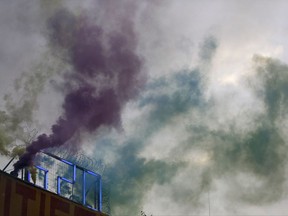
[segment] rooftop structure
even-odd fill
[[[61,158],[49,153],[41,152],[34,160],[35,166],[32,168],[23,169],[18,177],[12,176],[2,171],[0,173],[0,194],[4,195],[0,197],[0,216],[39,216],[55,216],[62,213],[73,216],[106,216],[102,211],[102,184],[101,175],[95,172],[86,169]]]

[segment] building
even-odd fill
[[[57,157],[53,155],[46,155],[42,157],[41,162],[34,167],[38,170],[37,177],[37,183],[32,181],[31,173],[22,171],[20,178],[15,177],[0,170],[0,216],[108,216],[102,212],[102,191],[101,176],[98,174],[78,166],[70,162]],[[56,166],[61,169],[58,171],[48,169]],[[49,160],[50,166],[44,167],[45,161],[47,162],[47,157]],[[62,176],[58,175],[62,172]]]

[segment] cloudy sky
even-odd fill
[[[154,215],[210,215],[225,215],[285,215],[287,211],[288,193],[287,175],[288,137],[286,131],[288,124],[287,108],[288,104],[288,29],[287,14],[288,4],[286,0],[240,0],[203,0],[147,0],[143,1],[121,0],[1,0],[0,5],[0,149],[3,166],[12,149],[18,145],[36,140],[32,146],[41,149],[48,147],[35,137],[35,127],[38,133],[54,134],[66,146],[70,145],[95,160],[104,160],[105,168],[102,174],[109,189],[111,215],[140,215],[141,210]],[[52,124],[64,128],[66,133],[51,131]],[[79,111],[75,106],[86,111]]]

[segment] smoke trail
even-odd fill
[[[200,109],[202,113],[201,117],[206,114],[207,106],[210,106],[205,98],[204,94],[206,86],[206,74],[210,72],[206,70],[209,66],[216,51],[218,43],[216,39],[212,37],[208,37],[203,42],[199,56],[201,63],[197,68],[185,68],[172,74],[154,79],[150,79],[147,83],[145,88],[136,102],[131,106],[141,111],[141,115],[133,117],[131,129],[133,132],[126,134],[124,139],[119,139],[109,135],[97,140],[95,147],[98,151],[93,151],[94,158],[102,158],[107,164],[103,177],[103,189],[109,191],[108,198],[111,208],[109,214],[114,215],[139,215],[141,210],[153,211],[150,209],[144,209],[147,198],[153,187],[158,186],[173,190],[173,196],[176,195],[178,200],[173,201],[171,204],[181,202],[186,203],[185,197],[187,193],[184,191],[190,191],[191,187],[195,190],[189,195],[198,198],[194,192],[199,192],[191,184],[191,179],[193,179],[193,185],[196,185],[200,192],[207,188],[203,180],[203,186],[199,188],[197,183],[194,183],[194,179],[203,178],[207,179],[210,177],[205,173],[199,177],[196,175],[191,178],[184,179],[181,177],[183,170],[187,170],[188,163],[182,157],[187,154],[185,152],[178,153],[185,147],[182,138],[178,134],[180,130],[187,130],[180,125],[185,121],[180,117],[191,118],[187,114],[192,110],[196,111]],[[182,191],[183,193],[179,196],[178,188],[182,189],[187,179],[189,179],[189,187]],[[161,137],[156,145],[162,149],[155,148],[151,142],[157,136]],[[162,133],[163,129],[168,126],[172,126],[174,130],[169,130],[169,134]],[[173,182],[176,178],[180,183],[175,186]],[[196,201],[188,203],[194,208]],[[200,169],[194,166],[192,173]],[[157,194],[156,199],[151,202],[165,195]],[[175,122],[175,118],[181,118],[180,122]],[[202,54],[205,50],[206,54],[204,59]],[[154,158],[154,154],[162,156]],[[168,136],[174,140],[165,139]],[[129,110],[126,115],[131,115]],[[149,153],[145,153],[148,149]],[[209,56],[212,58],[205,58]]]
[[[14,93],[9,93],[4,96],[4,106],[3,110],[0,110],[0,154],[13,156],[13,150],[11,153],[11,148],[18,140],[22,144],[28,144],[37,132],[35,124],[37,125],[35,121],[34,111],[38,108],[38,100],[39,94],[43,92],[46,82],[62,68],[64,67],[64,64],[52,57],[48,52],[44,54],[45,60],[35,60],[39,62],[30,68],[30,73],[24,72],[14,81]]]
[[[228,100],[220,104],[216,97],[206,98],[205,93],[208,85],[206,77],[217,46],[217,41],[208,38],[204,42],[199,55],[201,64],[196,69],[179,71],[171,77],[167,76],[148,82],[146,91],[142,93],[136,109],[150,108],[144,110],[139,120],[143,121],[142,127],[138,125],[124,143],[115,139],[102,141],[97,140],[97,151],[95,157],[107,156],[109,151],[117,152],[116,162],[108,166],[107,172],[103,175],[111,185],[110,188],[111,214],[135,215],[142,210],[153,211],[149,208],[162,209],[153,214],[165,214],[177,209],[179,214],[187,214],[188,211],[197,214],[205,208],[206,199],[208,191],[218,193],[217,183],[221,180],[227,188],[227,192],[224,196],[228,204],[251,205],[271,204],[282,199],[287,191],[286,179],[287,137],[281,121],[287,122],[287,106],[288,66],[278,60],[261,57],[254,58],[253,63],[256,74],[250,75],[249,80],[249,85],[247,89],[247,76],[243,77],[244,81],[244,86],[251,95],[264,109],[260,112],[249,106],[242,106],[245,111],[231,119],[225,120],[224,124],[218,121],[224,117],[216,112],[223,103],[232,103]],[[150,143],[157,136],[157,143]],[[227,116],[230,111],[226,108]],[[115,145],[118,141],[122,144]],[[233,103],[238,100],[237,96]],[[129,184],[129,189],[125,189]]]
[[[171,183],[165,190],[171,196],[178,206],[193,205],[194,209],[201,204],[202,198],[206,196],[208,190],[212,191],[216,189],[215,183],[221,179],[227,186],[227,191],[225,195],[229,203],[237,202],[242,204],[257,205],[270,204],[283,199],[287,192],[287,187],[286,182],[287,176],[286,172],[287,166],[286,162],[287,156],[287,137],[285,132],[286,128],[283,122],[287,122],[287,98],[288,78],[287,73],[288,69],[287,65],[278,60],[258,56],[253,59],[254,68],[256,72],[253,76],[249,77],[249,91],[254,95],[255,99],[263,102],[263,112],[255,112],[251,109],[238,115],[234,119],[226,121],[224,126],[218,122],[223,116],[215,112],[220,105],[214,98],[214,102],[204,104],[204,112],[198,117],[201,121],[197,122],[195,116],[193,121],[187,128],[189,135],[184,142],[178,144],[176,148],[172,151],[174,155],[185,158],[185,155],[189,156],[190,161],[188,167],[183,173],[185,173],[184,178],[194,180],[194,186],[184,180],[179,185],[177,181]],[[202,157],[203,161],[203,165],[198,167],[193,164],[193,151]],[[240,118],[248,118],[243,125],[237,126],[234,122],[240,122]],[[163,107],[159,107],[158,111],[163,110]],[[203,108],[197,105],[195,109]],[[247,77],[243,77],[247,83]],[[176,114],[180,113],[176,108]],[[199,89],[202,93],[204,89]],[[181,107],[186,103],[181,103]],[[204,117],[209,115],[209,119]],[[241,129],[243,126],[245,130]]]
[[[52,132],[50,135],[42,134],[26,148],[26,151],[14,165],[15,170],[12,172],[15,174],[21,169],[32,164],[35,154],[41,150],[52,147],[60,146],[68,141],[74,136],[78,136],[82,130],[90,132],[97,130],[100,126],[117,127],[121,125],[120,115],[123,105],[131,98],[136,95],[144,81],[141,71],[141,60],[135,53],[137,42],[136,37],[133,31],[131,22],[125,19],[121,25],[121,31],[117,31],[110,33],[106,33],[101,27],[91,23],[88,17],[82,16],[77,16],[66,10],[59,10],[48,22],[48,27],[50,31],[50,44],[56,49],[64,50],[67,54],[72,67],[72,70],[64,76],[65,81],[62,83],[65,88],[66,94],[63,106],[63,113],[52,127]]]

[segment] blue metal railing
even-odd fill
[[[43,188],[48,191],[55,192],[61,196],[67,195],[67,188],[65,194],[65,190],[64,186],[71,188],[71,194],[68,198],[94,210],[102,211],[102,182],[101,175],[86,169],[70,162],[50,153],[44,152],[40,152],[44,155],[50,157],[59,162],[67,166],[65,170],[66,171],[62,171],[62,176],[50,172],[49,166],[45,166],[45,160],[40,158],[41,163],[34,166],[38,171],[37,176],[37,181],[43,181],[43,185],[36,184]],[[31,173],[26,169],[27,175],[26,179],[24,174],[21,178],[31,182]],[[91,183],[89,187],[87,187],[87,183]],[[73,189],[76,187],[78,192]],[[79,178],[79,174],[83,178]],[[58,162],[59,169],[61,169],[59,164]],[[83,191],[80,194],[79,190]],[[89,177],[89,180],[86,179]],[[68,174],[72,174],[72,176]]]

